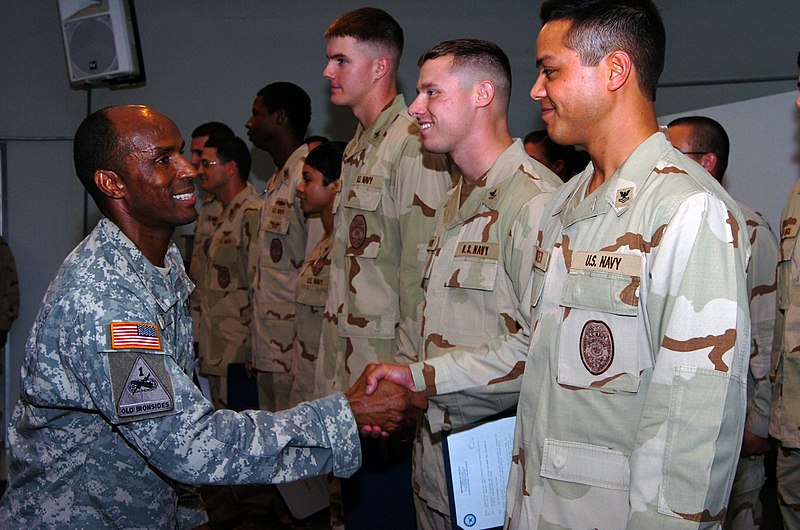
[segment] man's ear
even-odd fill
[[[707,171],[713,175],[715,169],[718,164],[718,158],[716,154],[712,152],[708,152],[703,154],[699,162]]]
[[[606,59],[609,70],[608,88],[613,92],[624,86],[628,80],[632,72],[632,61],[630,55],[626,52],[622,50],[617,50],[610,53]]]
[[[109,170],[97,170],[94,174],[94,181],[99,190],[105,195],[113,199],[119,199],[123,197],[125,193],[125,184],[121,177],[116,172]]]
[[[476,105],[479,107],[487,107],[493,100],[495,96],[495,88],[493,84],[490,80],[484,80],[477,84],[477,92]]]
[[[374,61],[374,67],[375,81],[379,80],[390,73],[391,65],[389,58],[384,55],[379,55]]]

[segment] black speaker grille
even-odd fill
[[[109,15],[102,15],[90,19],[86,19],[66,24],[65,28],[67,32],[74,79],[98,75],[118,69],[117,55],[111,21]]]

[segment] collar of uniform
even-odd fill
[[[522,163],[527,154],[520,139],[515,139],[509,147],[497,158],[488,171],[471,193],[463,205],[459,207],[460,197],[460,192],[463,180],[463,175],[457,186],[449,196],[445,205],[445,225],[450,229],[471,217],[483,206],[491,210],[496,210],[503,195],[505,188]]]
[[[610,208],[614,210],[619,217],[635,203],[639,191],[653,172],[659,162],[672,147],[663,132],[659,130],[639,145],[611,177],[595,191],[587,196],[584,195],[593,173],[593,164],[590,163],[581,175],[574,178],[575,185],[562,204],[553,213],[560,216],[564,227],[577,221],[604,213]]]
[[[386,135],[388,130],[391,126],[400,116],[404,115],[408,116],[407,112],[407,108],[402,94],[398,94],[390,104],[385,108],[380,113],[373,124],[365,131],[359,123],[353,139],[347,146],[344,154],[345,158],[349,158],[366,147],[367,142],[375,145],[379,144]]]
[[[266,192],[271,193],[285,183],[290,181],[292,169],[298,164],[302,164],[308,153],[308,145],[303,143],[290,155],[280,170],[276,169],[267,185]]]
[[[184,304],[195,286],[185,273],[181,255],[174,243],[170,243],[164,259],[166,267],[170,267],[170,273],[165,276],[145,257],[134,243],[109,218],[102,218],[98,225],[98,229],[102,235],[97,242],[102,243],[103,239],[109,242],[128,263],[134,273],[146,284],[155,287],[152,291],[141,292],[136,294],[149,298],[152,304],[159,306],[162,312],[166,312],[177,303]],[[108,262],[115,263],[113,256]]]

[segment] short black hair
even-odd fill
[[[105,213],[103,206],[105,197],[95,183],[94,175],[97,170],[104,169],[120,172],[122,161],[128,154],[129,147],[123,147],[122,139],[108,113],[112,107],[106,107],[96,111],[83,120],[75,134],[73,142],[73,160],[77,176],[84,187],[100,210]]]
[[[215,137],[211,136],[205,143],[205,148],[216,148],[218,158],[224,162],[234,161],[238,169],[240,179],[245,183],[248,179],[252,164],[252,158],[249,150],[245,142],[240,137]]]
[[[710,152],[715,154],[718,161],[714,176],[718,181],[722,179],[729,163],[730,145],[729,137],[723,126],[714,119],[704,116],[688,116],[675,119],[669,123],[668,127],[683,125],[692,126],[691,145],[691,152]]]
[[[327,137],[319,135],[313,135],[306,137],[303,141],[304,144],[309,144],[315,142],[324,143],[329,141]]]
[[[546,129],[532,131],[524,137],[523,144],[533,143],[541,147],[545,156],[550,163],[554,163],[561,159],[564,163],[564,171],[558,175],[564,183],[574,175],[584,170],[590,160],[590,156],[586,151],[576,149],[574,145],[562,145],[555,142],[548,135]]]
[[[605,56],[615,50],[624,50],[630,55],[636,70],[639,87],[644,95],[655,102],[657,84],[664,67],[666,40],[666,32],[658,9],[651,0],[547,0],[541,5],[540,16],[543,25],[550,21],[561,20],[570,21],[571,25],[565,37],[564,45],[578,53],[584,66],[595,66]]]
[[[206,136],[210,138],[215,137],[234,137],[235,135],[233,131],[230,127],[223,123],[215,121],[204,123],[195,128],[191,134],[191,138],[197,138]]]
[[[290,126],[297,141],[301,142],[306,133],[311,117],[311,100],[307,93],[299,86],[290,82],[275,82],[263,87],[257,94],[265,108],[271,114],[280,109],[284,109],[289,121]]]
[[[504,51],[497,45],[490,41],[475,39],[456,39],[441,42],[422,53],[418,61],[420,67],[427,61],[441,57],[452,56],[452,68],[474,70],[490,76],[498,95],[502,98],[503,110],[507,112],[508,104],[510,98],[512,77],[510,61]]]
[[[321,173],[323,177],[323,182],[326,187],[332,182],[339,179],[341,173],[343,153],[347,143],[339,141],[331,141],[329,142],[324,142],[308,153],[305,164]]]

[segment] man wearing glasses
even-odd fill
[[[208,377],[212,400],[216,409],[229,408],[229,392],[237,389],[228,387],[228,368],[231,363],[244,364],[250,349],[250,326],[253,311],[249,287],[254,279],[255,261],[249,258],[257,251],[257,236],[262,204],[255,187],[247,181],[251,165],[251,156],[245,142],[237,137],[224,138],[211,138],[205,143],[198,166],[199,186],[210,195],[210,201],[205,202],[202,209],[216,212],[211,225],[213,229],[210,237],[204,245],[202,255],[206,258],[191,268],[202,269],[198,285],[199,321],[195,322],[197,353],[201,361],[201,372]]]

